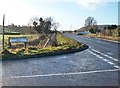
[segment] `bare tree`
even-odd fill
[[[30,25],[28,26],[33,26],[33,22],[35,21],[38,22],[39,20],[39,18],[38,17],[34,17],[30,19],[28,23]]]
[[[85,21],[85,26],[90,26],[97,25],[97,21],[92,17],[88,17]]]
[[[46,35],[50,32],[51,26],[52,28],[53,18],[51,17],[47,17],[44,21],[44,31]]]
[[[54,22],[52,25],[55,32],[57,31],[57,28],[61,25],[57,22]]]
[[[91,32],[91,33],[95,33],[99,31],[97,26],[97,22],[94,18],[89,16],[85,21],[85,28]]]

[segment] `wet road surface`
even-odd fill
[[[90,47],[89,48],[81,52],[71,53],[73,54],[67,54],[55,56],[48,57],[34,58],[24,60],[8,61],[3,61],[2,66],[2,86],[118,86],[118,72],[120,63],[118,59],[118,44],[116,43],[109,42],[98,39],[91,38],[87,37],[79,36],[72,34],[64,34],[64,35],[72,38],[83,43],[88,45]]]

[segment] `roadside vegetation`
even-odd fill
[[[88,32],[88,33],[83,35],[83,36],[87,36],[97,38],[105,39],[110,40],[119,41],[120,33],[120,26],[118,25],[97,25],[97,21],[92,17],[88,17],[85,21],[85,26],[79,29],[74,31],[75,32],[79,32],[77,33],[82,32]]]
[[[2,53],[3,56],[1,57],[3,57],[2,60],[15,60],[13,59],[17,60],[21,59],[25,58],[24,59],[32,57],[48,56],[53,55],[68,53],[76,51],[85,50],[83,49],[88,48],[84,46],[87,46],[74,40],[64,36],[59,32],[57,32],[56,36],[56,40],[57,46],[48,46],[44,48],[42,48],[38,46],[28,46],[25,50],[25,48],[9,49],[5,49]]]
[[[5,49],[1,51],[2,59],[3,60],[18,60],[22,59],[38,57],[45,56],[58,55],[63,54],[70,53],[83,50],[89,47],[87,47],[87,46],[81,43],[80,43],[75,40],[69,38],[62,35],[62,33],[58,32],[57,29],[58,28],[60,24],[57,22],[56,22],[50,17],[44,19],[40,17],[40,19],[36,18],[34,18],[30,20],[31,22],[29,26],[22,26],[22,28],[19,24],[18,26],[13,24],[9,25],[5,27],[5,36],[4,40],[5,40],[4,46],[5,44]],[[24,47],[24,43],[22,42],[15,42],[10,44],[8,41],[10,37],[26,37],[27,39],[26,48]],[[2,38],[2,34],[0,37]]]
[[[120,28],[118,26],[114,25],[111,25],[104,27],[102,31],[101,29],[99,32],[83,35],[86,36],[97,38],[103,39],[116,41],[120,41],[119,39],[120,35]]]
[[[78,42],[78,41],[71,39],[62,35],[62,33],[58,32],[57,29],[60,25],[59,23],[54,21],[52,17],[48,17],[43,19],[42,17],[38,18],[36,17],[31,19],[29,25],[27,26],[23,26],[11,24],[12,25],[5,26],[5,36],[4,41],[5,39],[4,46],[5,44],[5,49],[1,51],[2,56],[2,60],[16,60],[30,58],[45,56],[57,55],[62,54],[70,53],[80,51],[85,49],[88,48],[87,46],[83,44]],[[27,38],[27,42],[26,43],[22,42],[15,42],[11,43],[8,41],[10,37],[14,38],[18,37],[25,37]],[[2,35],[0,36],[1,38],[2,36]]]
[[[9,37],[25,37],[29,40],[27,41],[30,42],[40,37],[39,36],[38,34],[32,34],[34,35],[29,34],[25,35],[21,34],[22,35],[6,35],[5,33],[5,39],[4,37],[5,43],[5,47],[8,48],[9,44],[8,46],[8,41]],[[0,42],[2,42],[2,35],[0,35],[0,39],[1,38]],[[15,43],[12,45],[14,45],[19,43]]]
[[[98,38],[103,39],[116,41],[120,42],[120,38],[116,36],[110,36],[104,35],[106,36],[99,34],[86,34],[82,36],[86,36],[94,38]]]
[[[57,33],[56,40],[57,38],[57,45],[60,46],[65,46],[73,48],[79,48],[81,44],[82,46],[82,43],[80,43],[77,41],[73,39],[71,39],[62,35],[61,33]]]

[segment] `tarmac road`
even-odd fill
[[[73,34],[66,34],[68,33],[64,34],[64,35],[74,39],[88,45],[90,47],[89,48],[81,52],[71,53],[73,54],[67,54],[55,56],[46,57],[36,58],[27,59],[23,60],[9,61],[3,61],[2,64],[2,86],[118,86],[119,83],[120,85],[118,78],[119,77],[118,74],[120,63],[120,62],[118,59],[118,45],[120,44],[97,39],[88,37],[80,36]]]

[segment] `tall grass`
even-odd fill
[[[119,38],[120,37],[113,36],[109,36],[105,35],[104,37],[104,35],[96,34],[87,34],[83,36],[87,36],[97,38],[105,39],[117,41],[120,41]]]
[[[79,46],[80,44],[80,43],[73,39],[66,37],[59,33],[57,33],[56,40],[57,40],[57,44],[61,46],[66,46],[64,45],[73,46]]]

